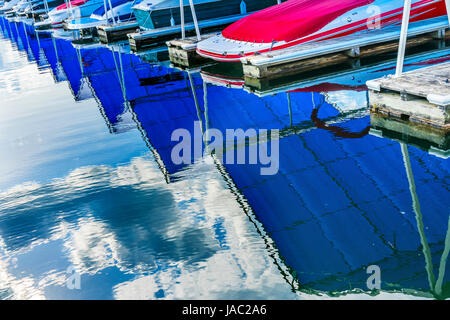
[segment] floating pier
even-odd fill
[[[196,51],[197,43],[199,42],[198,38],[195,36],[183,39],[173,40],[166,42],[168,48],[169,54],[169,58],[172,63],[177,66],[188,68],[197,67],[206,64],[210,64],[214,61],[203,57],[197,54]],[[216,33],[201,35],[201,41],[211,37]]]
[[[50,22],[44,21],[39,21],[35,23],[34,22],[34,26],[36,30],[47,30],[52,29],[52,24]]]
[[[369,99],[372,111],[377,113],[381,113],[389,116],[438,128],[448,131],[450,130],[450,62],[444,63],[401,74],[400,76],[390,76],[375,80],[368,81],[367,85],[370,90],[369,95]]]
[[[401,33],[400,27],[394,26],[378,30],[372,30],[351,35],[342,38],[304,44],[285,49],[242,58],[243,70],[245,77],[258,79],[269,78],[274,78],[290,74],[317,69],[327,66],[339,64],[359,58],[373,56],[398,50],[399,45],[398,43]],[[410,38],[407,43],[409,47],[421,45],[439,38],[444,41],[449,38],[450,34],[448,31],[449,23],[447,17],[440,17],[423,22],[419,22],[411,23],[409,31]]]
[[[139,27],[138,22],[132,21],[134,22],[129,22],[119,23],[112,25],[102,25],[97,27],[97,31],[99,39],[102,43],[111,43],[119,41],[128,40],[128,34],[136,31]]]
[[[340,84],[343,89],[351,90],[353,88],[358,88],[361,90],[366,90],[365,85],[368,80],[378,78],[384,75],[386,71],[392,69],[395,65],[395,55],[390,55],[386,57],[382,56],[365,59],[360,59],[358,64],[345,64],[323,69],[319,71],[301,72],[297,74],[273,79],[264,79],[242,78],[242,87],[248,92],[261,97],[274,95],[283,92],[287,92],[307,88],[326,91],[327,87],[322,85],[336,84]],[[450,61],[450,46],[445,47],[437,50],[433,48],[435,46],[427,46],[418,48],[409,54],[405,60],[405,64],[409,67],[413,67],[416,65],[422,65]]]

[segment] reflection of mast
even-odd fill
[[[88,78],[85,74],[81,53],[81,50],[78,48],[76,48],[77,58],[78,56],[78,61],[80,66],[81,74],[80,86],[75,98],[78,101],[84,100],[93,97],[91,88],[90,87],[89,79]]]
[[[445,242],[444,250],[442,255],[441,258],[439,269],[438,279],[437,279],[435,287],[435,291],[438,296],[442,296],[442,287],[444,279],[446,267],[446,265],[448,258],[450,250],[450,217],[449,215],[448,227]]]
[[[8,25],[9,33],[10,37],[8,37],[12,40],[14,40],[14,36],[12,31],[11,24],[9,21],[7,24]]]
[[[119,45],[118,54],[119,65],[117,62],[115,51],[114,47],[110,47],[113,55],[114,62],[116,69],[118,79],[120,84],[123,97],[125,106],[125,111],[129,108],[130,104],[127,98],[126,88],[125,81],[124,71],[121,53],[122,45]]]
[[[36,36],[37,38],[39,51],[38,52],[38,65],[42,63],[43,64],[48,64],[48,61],[45,55],[45,53],[42,47],[40,41],[39,34],[40,33],[36,32]]]
[[[293,125],[293,119],[292,106],[291,97],[289,92],[286,93],[288,102],[289,119],[290,120],[289,127],[291,128]]]
[[[442,294],[442,284],[444,279],[446,263],[450,249],[450,215],[449,218],[449,225],[446,237],[444,251],[441,258],[441,262],[439,268],[439,277],[437,282],[433,270],[433,265],[431,252],[425,233],[423,220],[423,216],[421,210],[420,202],[418,197],[415,183],[407,144],[403,143],[400,143],[402,153],[410,190],[411,196],[413,203],[413,211],[414,209],[419,234],[422,246],[426,264],[426,270],[428,277],[429,286],[431,291],[439,296]]]
[[[0,19],[2,22],[2,30],[3,32],[6,28],[5,22],[4,18],[0,18]]]
[[[209,119],[208,103],[207,94],[207,82],[203,81],[204,100],[204,107],[205,125],[206,133],[205,138],[205,142],[206,148],[208,148],[209,138],[210,140],[209,133],[209,124],[210,126]]]
[[[424,229],[423,218],[421,210],[420,204],[416,190],[416,187],[412,170],[408,149],[407,145],[401,142],[401,147],[403,158],[404,163],[407,175],[409,186],[410,191],[413,203],[413,208],[416,217],[417,225],[426,262],[426,269],[428,276],[429,285],[431,290],[433,290],[435,281],[435,277],[433,272],[433,268],[431,256],[431,252],[426,237]]]
[[[27,44],[27,54],[30,60],[31,58],[32,60],[33,55],[29,40],[28,36],[28,32],[27,31],[24,22],[23,25],[22,23],[23,27],[23,28]]]
[[[199,104],[198,99],[196,93],[194,84],[191,73],[187,71],[190,86],[196,109],[198,119],[200,123],[200,126],[203,137],[205,133],[205,130],[203,126],[203,123],[201,113],[202,113]]]
[[[55,75],[54,73],[55,81],[59,82],[60,81],[67,81],[67,79],[68,79],[62,66],[61,60],[60,60],[58,52],[55,38],[53,36],[51,37],[55,53],[56,58]]]
[[[20,34],[17,26],[17,22],[12,22],[14,23],[17,34],[17,44],[19,48],[19,50],[22,48],[24,48],[24,45],[20,36]]]

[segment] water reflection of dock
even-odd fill
[[[384,114],[373,112],[371,114],[371,134],[395,140],[415,146],[428,152],[433,155],[447,159],[450,155],[450,132],[441,129],[420,124],[416,124],[396,117],[390,117]]]

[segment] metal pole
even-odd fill
[[[31,13],[32,11],[32,15],[34,18],[34,14],[33,3],[29,0],[28,0],[28,2],[30,5]]]
[[[71,19],[72,20],[74,20],[74,18],[71,2],[73,0],[68,0],[68,7]]]
[[[111,13],[111,17],[113,22],[114,25],[116,21],[115,20],[113,9],[111,2],[111,0],[108,0],[109,5]],[[106,15],[106,12],[105,13]]]
[[[48,1],[46,0],[44,0],[44,4],[47,15],[48,15],[49,11]]]
[[[403,72],[403,67],[405,55],[407,41],[407,37],[410,17],[411,7],[411,0],[405,0],[403,16],[400,39],[398,55],[397,61],[396,76],[397,77],[401,76]],[[450,1],[450,0],[446,0],[446,1]]]
[[[450,0],[445,0],[447,12],[449,23],[450,26]]]
[[[185,39],[185,26],[184,9],[184,5],[183,0],[179,0],[180,5],[180,9],[181,27],[182,39]]]
[[[104,8],[105,12],[106,24],[108,24],[108,9],[106,0],[103,0]]]
[[[68,10],[70,19],[73,20],[73,17],[71,4],[70,1],[72,0],[64,0],[66,5],[66,9]]]
[[[195,28],[197,37],[198,42],[199,41],[201,41],[201,37],[200,30],[199,28],[197,19],[195,9],[193,2],[193,0],[189,0],[191,11]]]

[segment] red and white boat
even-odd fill
[[[197,47],[197,53],[205,57],[220,61],[235,62],[246,56],[283,49],[306,43],[338,38],[364,31],[383,28],[396,24],[401,24],[403,12],[404,0],[289,0],[283,3],[260,11],[250,15],[236,22],[225,29],[220,34],[200,42]],[[422,21],[442,16],[447,15],[445,0],[412,0],[411,22]]]

